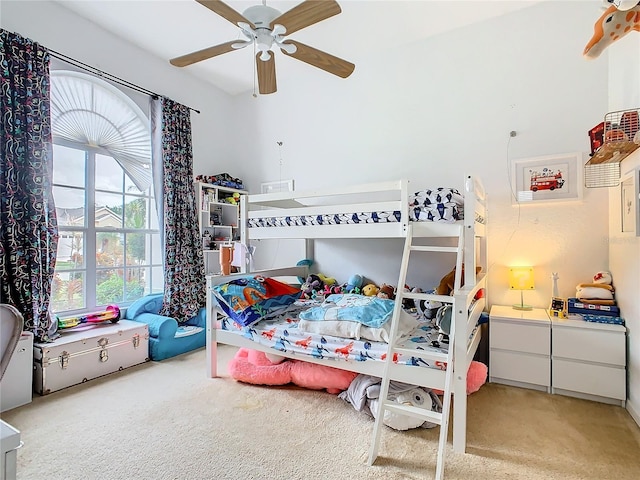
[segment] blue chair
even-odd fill
[[[181,325],[173,318],[164,316],[159,314],[163,303],[164,293],[148,295],[139,299],[127,308],[124,318],[147,324],[149,332],[149,358],[154,361],[159,361],[200,348],[204,347],[206,343],[206,318],[205,311],[203,307],[196,316]]]

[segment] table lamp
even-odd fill
[[[532,290],[535,288],[534,281],[533,267],[510,267],[509,272],[509,286],[511,290],[520,290],[521,294],[521,300],[520,304],[514,304],[513,308],[517,310],[532,310],[532,306],[524,304],[523,297],[523,290]]]

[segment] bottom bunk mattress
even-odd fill
[[[309,302],[297,302],[284,312],[262,320],[249,326],[244,326],[225,316],[219,322],[218,329],[234,333],[267,347],[294,355],[309,356],[320,359],[337,359],[356,362],[375,361],[382,361],[386,358],[388,347],[386,342],[372,341],[365,338],[346,338],[309,331],[299,328],[301,321],[298,315],[309,307]],[[439,361],[427,361],[423,359],[407,355],[398,354],[394,362],[403,364],[445,369],[444,363],[448,350],[448,341],[440,336],[439,330],[430,322],[421,322],[413,316],[414,321],[397,343],[397,346],[428,351],[443,359]]]

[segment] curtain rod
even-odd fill
[[[150,96],[154,98],[158,98],[162,96],[138,85],[132,83],[96,68],[68,56],[47,48],[48,52],[53,56],[70,64],[119,84],[139,92]],[[199,114],[201,113],[198,109],[186,106],[191,110]]]

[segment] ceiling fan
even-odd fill
[[[171,59],[170,63],[175,66],[182,67],[255,44],[256,58],[256,69],[260,94],[268,94],[276,92],[275,53],[278,49],[287,55],[345,79],[354,71],[355,65],[349,62],[309,46],[284,37],[342,12],[337,2],[333,0],[306,0],[284,13],[266,5],[266,0],[260,5],[249,7],[241,14],[220,0],[196,0],[196,1],[240,28],[245,40],[235,40],[201,50]]]

